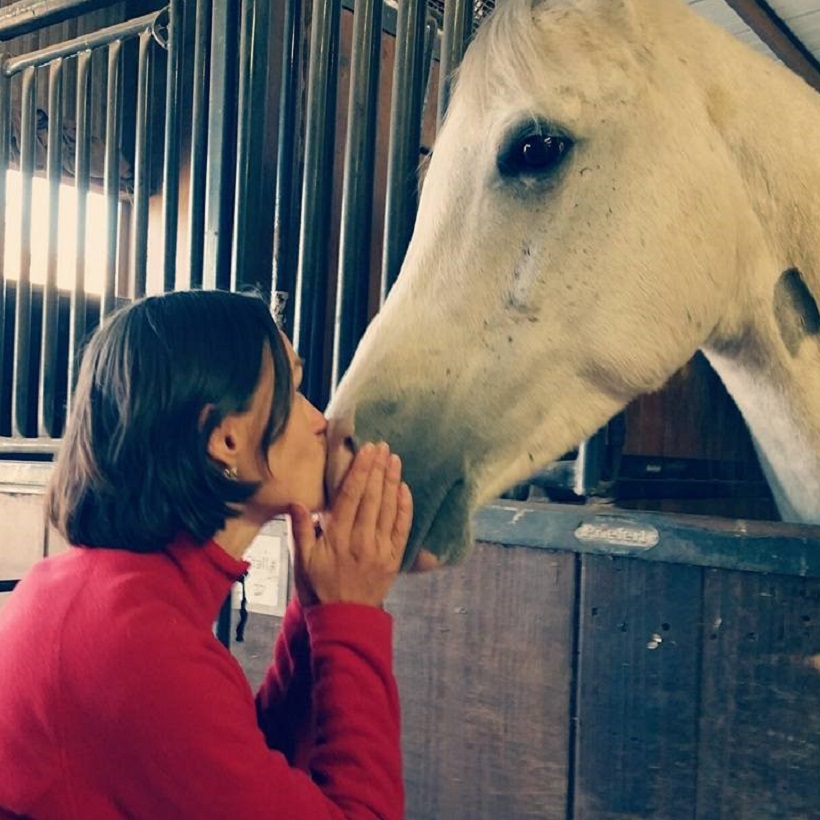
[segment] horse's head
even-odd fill
[[[691,21],[685,8],[647,0],[586,0],[540,3],[506,0],[468,49],[425,181],[415,231],[399,279],[379,315],[370,326],[328,411],[339,429],[362,439],[386,439],[403,458],[416,503],[415,532],[404,563],[411,564],[422,544],[448,563],[462,557],[469,545],[469,518],[474,509],[576,445],[638,394],[659,388],[693,353],[714,329],[731,291],[736,261],[735,220],[738,184],[711,119],[709,94],[689,76],[686,59],[698,46],[685,40]]]

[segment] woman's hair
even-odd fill
[[[210,435],[227,415],[247,411],[260,379],[263,351],[267,344],[273,357],[274,391],[270,417],[260,445],[260,461],[267,468],[267,447],[284,431],[292,403],[292,377],[288,354],[267,304],[257,295],[205,290],[168,293],[143,299],[111,315],[91,338],[83,357],[67,427],[47,495],[47,509],[50,520],[70,544],[151,552],[163,549],[182,530],[202,544],[225,525],[226,519],[239,514],[235,506],[251,497],[259,485],[228,478],[206,452]]]

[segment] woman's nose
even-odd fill
[[[326,434],[328,426],[328,422],[323,413],[310,402],[310,410],[313,417],[312,424],[314,431],[317,435],[321,435]]]

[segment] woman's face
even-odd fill
[[[294,393],[289,417],[283,432],[270,446],[267,453],[267,472],[260,462],[259,445],[269,418],[274,397],[274,381],[273,360],[269,347],[265,345],[259,383],[247,415],[247,420],[252,429],[247,439],[251,446],[245,447],[236,465],[240,479],[260,482],[260,487],[246,505],[246,512],[251,517],[263,522],[286,511],[291,503],[300,503],[312,511],[322,510],[326,506],[324,477],[327,449],[326,433],[327,422],[322,413],[299,392],[302,376],[302,364],[284,333],[282,337],[291,364]]]

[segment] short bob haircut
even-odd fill
[[[285,429],[292,403],[291,362],[266,301],[254,294],[201,290],[169,293],[142,299],[112,314],[91,338],[83,356],[67,428],[47,494],[47,512],[52,523],[70,544],[145,552],[160,551],[183,531],[200,543],[209,540],[256,490],[259,485],[230,479],[206,451],[211,433],[227,415],[247,411],[260,379],[263,350],[268,345],[274,365],[274,396],[268,425],[260,443],[260,462],[267,468],[267,448]]]

